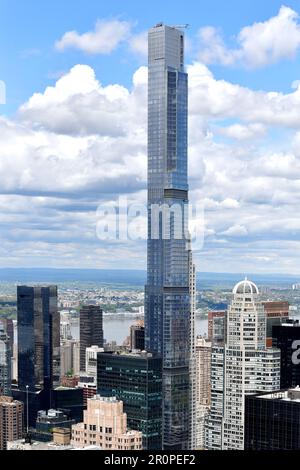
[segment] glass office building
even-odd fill
[[[124,406],[124,410],[127,414],[128,427],[133,430],[141,431],[143,435],[143,449],[150,450],[162,450],[162,362],[160,358],[145,352],[123,353],[113,353],[105,352],[97,354],[97,383],[98,393],[104,397],[115,397],[123,402]]]
[[[18,286],[17,291],[18,325],[18,387],[20,392],[26,392],[26,387],[28,387],[29,392],[33,395],[42,391],[45,398],[43,410],[51,407],[51,393],[54,383],[59,382],[60,370],[60,324],[59,313],[57,307],[57,286],[43,287],[36,287]]]
[[[184,35],[181,29],[158,24],[149,31],[149,84],[148,107],[148,273],[145,294],[145,345],[147,350],[161,354],[163,359],[163,446],[164,450],[188,449],[190,444],[190,421],[189,400],[190,379],[189,374],[191,326],[191,299],[189,281],[189,238],[187,226],[188,220],[188,184],[187,155],[188,119],[188,78],[184,66]]]

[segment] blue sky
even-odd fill
[[[10,114],[36,91],[42,91],[49,84],[54,83],[56,74],[69,69],[78,62],[91,65],[101,77],[103,84],[115,82],[130,85],[132,73],[143,60],[130,54],[125,46],[107,56],[90,56],[79,51],[70,51],[66,54],[58,53],[54,47],[55,41],[67,31],[74,30],[83,33],[92,29],[97,18],[119,18],[133,23],[135,33],[142,32],[160,20],[168,24],[191,24],[187,35],[192,38],[200,27],[212,25],[220,29],[229,44],[243,26],[266,20],[277,13],[283,2],[276,0],[253,1],[227,0],[226,2],[219,0],[204,1],[188,0],[184,2],[167,0],[161,1],[142,2],[133,0],[103,2],[88,0],[41,1],[35,0],[1,0],[0,31],[0,78],[6,82],[8,102],[3,112]],[[288,91],[295,76],[300,76],[300,57],[293,61],[284,61],[267,68],[253,71],[245,70],[239,67],[211,67],[217,77],[257,89]],[[297,11],[300,2],[288,1],[283,3]],[[195,58],[192,52],[189,56],[191,60]]]
[[[192,203],[201,202],[205,210],[205,244],[195,255],[198,269],[204,271],[224,271],[224,265],[231,272],[267,272],[300,273],[300,223],[297,216],[300,200],[300,80],[300,5],[298,1],[257,0],[163,1],[139,2],[131,0],[103,2],[88,0],[41,1],[0,0],[0,80],[5,82],[7,91],[6,104],[0,106],[0,266],[145,268],[145,244],[134,242],[104,243],[96,238],[96,209],[99,203],[114,204],[120,195],[128,197],[131,202],[144,202],[146,197],[146,156],[147,65],[145,33],[154,23],[188,24],[186,61],[190,77],[190,181]]]

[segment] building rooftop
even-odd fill
[[[243,295],[248,294],[253,295],[258,295],[259,293],[258,287],[252,282],[250,281],[246,278],[245,280],[240,282],[237,284],[236,285],[233,290],[233,294],[241,294]]]
[[[268,400],[279,400],[300,403],[300,385],[295,388],[274,392],[258,395],[257,394],[256,398]]]

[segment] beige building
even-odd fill
[[[84,422],[76,425],[72,426],[72,444],[77,447],[82,448],[89,446],[99,446],[104,450],[142,450],[142,432],[131,430],[127,431],[127,415],[123,411],[123,402],[119,401],[115,398],[105,398],[97,395],[88,400],[88,404],[87,411],[84,412]]]
[[[0,450],[6,450],[8,441],[13,441],[19,439],[23,437],[23,403],[18,401],[14,401],[13,398],[1,396],[0,399]]]
[[[197,336],[196,341],[195,355],[196,359],[196,407],[196,430],[195,434],[196,438],[196,449],[203,449],[205,445],[204,438],[204,434],[205,420],[210,408],[211,400],[211,362],[212,344],[208,339]]]

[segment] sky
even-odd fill
[[[120,196],[131,204],[144,204],[146,200],[147,170],[147,29],[159,22],[174,25],[189,24],[186,30],[186,64],[189,75],[189,166],[191,203],[204,208],[203,219],[195,221],[199,231],[204,233],[204,243],[195,245],[195,259],[198,271],[213,272],[240,272],[300,274],[300,5],[298,1],[256,0],[202,0],[138,2],[134,0],[102,2],[91,0],[38,1],[0,0],[0,267],[56,267],[142,269],[146,267],[145,241],[129,240],[104,240],[97,237],[98,206],[114,207]],[[146,227],[146,220],[141,217],[142,224]]]

